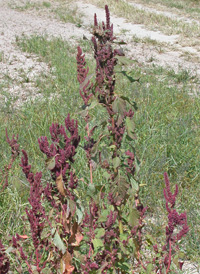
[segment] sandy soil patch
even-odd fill
[[[13,96],[17,96],[22,102],[31,96],[38,96],[34,84],[34,79],[42,73],[49,73],[49,69],[47,65],[38,61],[36,56],[28,54],[22,52],[16,47],[15,42],[16,36],[36,34],[41,35],[45,35],[56,37],[60,37],[65,40],[70,40],[75,43],[76,38],[82,38],[84,34],[90,39],[91,35],[90,33],[94,12],[96,12],[99,21],[105,20],[105,14],[103,9],[98,8],[91,4],[80,1],[72,3],[78,6],[79,11],[83,14],[82,20],[83,24],[81,29],[70,23],[64,23],[54,19],[47,11],[46,16],[42,11],[42,15],[39,15],[37,10],[29,9],[20,12],[11,8],[9,4],[13,2],[7,2],[0,0],[0,44],[2,59],[0,64],[1,80],[5,75],[9,76],[12,82],[6,90],[6,92],[10,92]],[[186,57],[195,55],[195,58],[200,57],[198,51],[192,47],[181,47],[178,43],[179,35],[167,36],[160,32],[146,30],[144,26],[129,23],[123,18],[116,17],[111,15],[111,19],[114,25],[114,31],[119,38],[123,39],[127,42],[126,51],[129,57],[136,60],[140,63],[153,64],[173,69],[177,71],[180,69],[187,70],[194,75],[200,75],[200,64],[197,62],[185,61]],[[159,50],[158,47],[143,43],[135,43],[132,39],[134,35],[142,39],[147,38],[163,44],[162,50]],[[22,71],[30,79],[29,83],[24,83],[21,77]],[[24,0],[16,0],[13,3],[21,5],[27,2]],[[42,2],[41,0],[28,1],[34,5]],[[58,6],[57,1],[50,1],[51,5]]]

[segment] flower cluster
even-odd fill
[[[85,256],[84,264],[82,264],[81,268],[83,272],[80,273],[90,273],[90,271],[94,271],[101,268],[102,273],[106,273],[113,267],[115,263],[117,258],[118,247],[118,241],[119,235],[118,230],[115,225],[117,217],[117,212],[111,210],[107,216],[105,221],[100,221],[99,216],[100,211],[95,202],[90,203],[90,210],[89,214],[86,213],[83,223],[82,227],[84,230],[87,226],[87,230],[86,234],[88,238],[87,241],[89,247],[89,251],[87,256]],[[98,250],[95,246],[95,241],[99,241],[101,242],[104,247]],[[102,233],[101,237],[102,238],[98,240],[96,237],[99,231]],[[99,226],[100,223],[100,228]]]
[[[77,78],[80,84],[80,89],[79,91],[81,96],[85,104],[87,107],[89,99],[94,95],[91,92],[91,90],[93,86],[94,85],[90,84],[90,81],[88,77],[89,67],[85,68],[86,66],[85,56],[82,52],[81,48],[78,45],[77,51],[78,49],[77,58],[76,56],[77,64]]]
[[[40,172],[35,174],[35,176],[31,171],[30,173],[31,167],[32,166],[28,164],[28,157],[26,151],[22,150],[23,156],[21,160],[21,164],[20,165],[27,179],[30,184],[30,194],[29,199],[28,199],[31,206],[30,210],[26,209],[26,213],[31,227],[31,230],[34,248],[37,249],[41,241],[41,234],[43,230],[46,217],[45,210],[41,203],[42,199],[43,188],[41,184],[42,173]]]
[[[12,158],[13,156],[13,162],[14,160],[19,154],[19,144],[17,143],[18,141],[18,134],[15,138],[15,135],[12,136],[12,139],[9,139],[7,131],[7,128],[6,131],[6,138],[7,142],[11,148]]]
[[[166,228],[167,241],[168,243],[170,239],[173,242],[180,240],[182,237],[186,235],[189,229],[188,225],[187,224],[187,218],[186,213],[182,213],[179,215],[174,208],[176,200],[176,197],[178,193],[178,185],[176,185],[176,189],[174,194],[172,194],[170,188],[170,184],[167,173],[164,174],[166,189],[164,189],[164,195],[166,202],[166,208],[168,212],[168,225]],[[183,228],[174,236],[173,235],[175,228],[179,226]]]
[[[38,139],[40,149],[47,157],[47,161],[53,162],[53,164],[48,166],[51,171],[52,177],[56,182],[56,179],[60,177],[64,184],[66,190],[68,186],[72,189],[77,188],[77,179],[74,173],[70,171],[71,165],[74,161],[74,157],[76,153],[76,149],[80,141],[80,137],[78,134],[78,123],[73,120],[74,119],[70,120],[70,116],[69,113],[65,121],[65,127],[56,123],[50,127],[50,133],[52,142],[50,146],[46,136],[43,136]],[[68,138],[67,132],[70,134]]]
[[[43,249],[43,245],[48,244],[46,243],[45,243],[41,237],[41,235],[45,225],[45,221],[49,220],[48,219],[46,215],[45,210],[42,204],[42,198],[43,188],[41,184],[42,173],[38,172],[34,175],[31,171],[31,165],[29,165],[28,160],[28,156],[25,150],[22,150],[23,155],[21,159],[21,163],[20,165],[30,185],[30,194],[29,199],[28,199],[31,206],[31,208],[30,209],[26,209],[26,213],[30,224],[31,232],[32,239],[35,250],[35,264],[38,272],[40,273],[41,269],[45,268],[46,262],[45,262],[41,265],[40,266],[42,256],[41,251]],[[22,248],[20,247],[21,252],[20,252],[22,260],[26,260],[27,258],[24,253]],[[16,244],[18,239],[16,238],[14,242],[16,246]]]
[[[178,214],[176,210],[177,209],[174,209],[175,204],[177,195],[178,195],[178,185],[176,185],[176,188],[174,194],[171,193],[169,179],[167,173],[164,173],[164,176],[166,188],[164,190],[164,195],[166,202],[166,208],[168,212],[168,224],[166,227],[166,243],[163,248],[163,252],[168,250],[168,252],[164,259],[164,263],[167,268],[168,271],[169,269],[171,264],[171,260],[173,249],[175,252],[178,248],[177,242],[183,237],[186,235],[189,230],[189,228],[187,224],[187,217],[186,213],[184,213]],[[177,228],[179,231],[178,233],[174,233]]]
[[[118,53],[112,49],[112,43],[115,38],[113,35],[113,25],[110,24],[110,15],[109,10],[107,5],[105,6],[106,16],[106,23],[102,22],[102,26],[98,25],[96,13],[94,16],[94,27],[92,40],[94,47],[94,57],[96,61],[96,87],[95,92],[99,94],[98,98],[100,103],[106,104],[108,112],[112,110],[107,106],[113,103],[114,97],[115,78],[114,73],[114,68],[117,63],[117,59],[115,57]]]

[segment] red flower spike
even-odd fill
[[[166,245],[163,246],[163,251],[168,251],[164,258],[164,263],[166,267],[166,273],[169,273],[171,264],[172,256],[172,250],[178,250],[178,246],[177,242],[182,239],[181,238],[185,236],[189,230],[189,228],[187,224],[187,218],[186,213],[184,213],[178,214],[176,210],[174,208],[178,191],[178,185],[176,185],[176,188],[174,194],[171,193],[169,179],[167,174],[165,171],[164,176],[166,188],[164,190],[164,197],[166,201],[166,208],[168,212],[168,224],[166,227]],[[175,229],[177,230],[179,227],[180,231],[176,234],[175,233]],[[182,264],[180,264],[180,268],[182,268]]]
[[[88,79],[87,81],[87,76],[89,71],[89,67],[86,68],[86,65],[85,56],[82,52],[81,48],[78,45],[77,51],[78,51],[76,59],[77,61],[77,78],[80,84],[80,89],[79,91],[81,96],[85,104],[87,107],[89,99],[94,95],[90,92],[93,86],[94,85],[90,84],[90,80]]]

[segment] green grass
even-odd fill
[[[132,41],[137,44],[141,44],[149,46],[151,46],[160,54],[166,52],[166,49],[169,50],[170,46],[168,43],[163,43],[156,40],[152,39],[148,37],[140,38],[138,36],[134,35],[132,37]]]
[[[49,9],[51,7],[51,3],[47,1],[43,1],[42,3],[31,1],[27,1],[23,3],[22,3],[19,5],[15,3],[10,3],[9,6],[13,9],[20,11],[22,11],[33,10],[33,9],[37,10],[45,8]]]
[[[70,22],[74,24],[75,24],[80,27],[82,23],[81,17],[83,16],[78,12],[78,8],[76,7],[73,8],[68,6],[66,7],[61,7],[52,9],[52,13],[54,13],[56,17],[57,18],[62,21],[66,23],[66,22]]]
[[[127,72],[134,78],[140,78],[140,82],[131,83],[121,74],[116,75],[117,86],[115,92],[121,92],[137,102],[138,109],[135,113],[135,122],[137,139],[131,143],[136,149],[136,154],[140,162],[140,170],[136,177],[139,182],[146,185],[141,192],[144,204],[149,206],[149,213],[154,214],[156,219],[160,218],[159,214],[163,214],[165,205],[163,195],[164,180],[163,173],[167,171],[173,184],[178,183],[180,189],[178,210],[181,212],[187,210],[190,231],[185,240],[185,247],[187,258],[197,262],[200,251],[199,203],[198,198],[200,188],[199,183],[199,163],[200,158],[198,146],[199,141],[200,99],[189,96],[188,92],[196,89],[199,79],[191,76],[188,72],[184,71],[177,73],[153,66],[145,67],[136,65]],[[13,110],[12,113],[0,112],[0,131],[1,145],[0,158],[2,167],[9,162],[10,154],[8,146],[5,141],[5,128],[7,128],[10,136],[14,133],[19,135],[19,143],[28,153],[34,172],[42,170],[44,178],[48,179],[49,175],[45,168],[44,157],[38,147],[37,139],[41,136],[49,136],[49,126],[54,122],[63,123],[67,114],[71,113],[72,117],[79,119],[79,128],[82,139],[81,143],[83,147],[84,123],[80,116],[82,102],[79,95],[76,73],[76,48],[61,40],[35,36],[29,38],[18,38],[17,43],[21,50],[36,54],[41,61],[47,62],[51,69],[51,73],[45,78],[37,79],[37,88],[44,98],[23,105],[20,110]],[[19,166],[17,160],[9,177],[9,186],[0,196],[1,216],[2,224],[0,233],[1,237],[12,232],[16,232],[18,228],[23,228],[23,221],[20,214],[26,206],[28,192],[29,188]],[[83,152],[81,149],[76,156],[76,167],[78,171],[77,176],[88,181],[88,170]],[[105,180],[97,168],[94,183],[103,184]],[[101,121],[105,114],[99,109],[94,110],[97,121]],[[80,198],[84,201],[87,186],[80,182],[81,193]],[[89,59],[89,67],[94,69],[94,62]],[[82,42],[89,50],[89,41]],[[19,218],[15,218],[19,211]],[[96,135],[101,133],[97,130]]]

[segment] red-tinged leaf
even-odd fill
[[[76,234],[76,242],[73,244],[71,245],[75,246],[79,246],[79,245],[83,238],[83,235],[78,231]]]
[[[72,258],[71,254],[67,251],[64,255],[61,260],[61,273],[64,274],[72,274],[75,268],[72,264]]]
[[[77,222],[75,222],[71,228],[70,232],[71,234],[71,236],[69,238],[69,243],[73,246],[79,246],[79,245],[83,238],[83,236],[80,232],[80,229]]]
[[[128,196],[128,191],[130,187],[130,184],[128,183],[126,178],[122,176],[118,175],[115,179],[115,185],[113,187],[113,194],[114,200],[116,205],[121,205],[121,203],[125,201]]]
[[[27,239],[30,238],[26,235],[20,235],[18,236],[22,239]]]
[[[75,201],[74,201],[70,199],[69,202],[69,208],[71,213],[71,217],[72,215],[73,217],[76,211],[76,205]]]
[[[57,188],[58,190],[61,195],[65,196],[65,191],[64,184],[63,180],[62,173],[56,178],[56,182]]]

